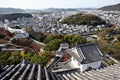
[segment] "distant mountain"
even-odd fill
[[[111,11],[112,10],[113,11],[118,10],[116,11],[120,11],[120,4],[115,4],[117,5],[113,5],[105,6],[101,8],[98,9],[100,10],[107,11]]]
[[[38,12],[42,11],[45,12],[43,11],[47,12],[46,11],[50,12],[54,12],[58,11],[56,12],[63,11],[75,11],[88,10],[96,10],[96,8],[49,8],[45,9],[26,9],[26,12]]]
[[[0,14],[0,21],[4,21],[4,19],[8,19],[9,21],[16,20],[19,18],[24,18],[22,17],[28,18],[32,18],[33,16],[31,14],[27,13],[13,13],[9,14]]]
[[[57,11],[79,11],[77,9],[71,8],[47,8],[49,9],[45,9],[44,11],[48,11],[52,12]]]
[[[80,11],[83,10],[97,10],[97,8],[75,8],[75,9]]]
[[[0,14],[4,14],[13,13],[21,13],[26,12],[26,11],[22,9],[12,8],[0,8]]]
[[[39,12],[43,10],[38,9],[25,9],[26,12],[30,13],[35,12]]]

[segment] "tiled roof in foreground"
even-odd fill
[[[95,70],[85,71],[87,72],[80,73],[80,71],[73,69],[75,70],[70,70],[55,72],[49,71],[49,73],[45,67],[41,67],[41,65],[39,64],[33,64],[25,60],[22,61],[22,62],[16,65],[8,65],[4,67],[2,67],[2,71],[0,71],[0,80],[120,80],[120,63],[107,67]]]
[[[42,68],[40,64],[34,64],[27,62],[29,61],[24,60],[23,61],[15,66],[16,65],[8,65],[2,68],[2,71],[0,73],[0,80],[44,80],[49,79],[48,76],[47,69],[46,68]]]
[[[118,64],[117,64],[107,67],[95,70],[88,71],[81,73],[77,71],[73,71],[59,72],[58,73],[56,72],[57,73],[51,72],[50,71],[50,76],[52,79],[50,80],[120,80],[120,63]]]

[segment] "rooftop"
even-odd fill
[[[79,45],[76,47],[78,53],[80,57],[81,59],[82,57],[81,63],[89,63],[97,61],[102,60],[103,53],[102,55],[102,53],[99,49],[96,43],[91,43],[87,44]]]
[[[52,80],[120,80],[120,76],[119,78],[120,74],[120,63],[107,67],[95,70],[88,71],[81,73],[77,71],[79,70],[70,70],[59,72],[50,72],[50,76]]]
[[[41,65],[39,64],[33,64],[26,60],[23,60],[22,62],[16,65],[7,65],[4,67],[2,67],[2,71],[0,71],[0,80],[119,80],[120,78],[120,63],[112,65],[111,66],[102,68],[95,70],[86,71],[81,73],[76,67],[76,69],[66,70],[53,72],[51,71],[48,72],[46,68],[45,67],[41,67]],[[22,65],[23,64],[25,65]]]
[[[0,80],[49,80],[48,72],[47,71],[45,67],[44,68],[40,66],[42,65],[38,64],[33,64],[24,59],[22,59],[24,60],[20,63],[16,65],[8,65],[2,68],[2,71],[0,73]]]

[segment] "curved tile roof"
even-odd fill
[[[49,80],[49,78],[47,70],[48,69],[42,68],[40,64],[33,64],[24,59],[23,60],[23,61],[16,65],[12,65],[8,66],[8,64],[5,68],[4,66],[4,70],[0,72],[0,80],[47,80],[45,79]]]

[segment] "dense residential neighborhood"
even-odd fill
[[[118,11],[115,12],[114,10],[114,12],[110,11],[102,11],[98,10],[100,11],[89,11],[81,12],[83,11],[79,12],[77,11],[61,12],[50,12],[43,14],[36,13],[34,14],[33,12],[32,16],[33,14],[33,18],[24,18],[24,17],[21,19],[14,20],[11,22],[8,21],[10,20],[5,20],[6,24],[7,24],[12,27],[19,26],[22,28],[31,27],[34,31],[39,32],[45,33],[60,34],[80,34],[86,32],[92,32],[100,30],[102,30],[107,27],[109,27],[110,24],[115,24],[115,27],[119,27],[120,23],[119,24],[120,18],[120,16]],[[89,26],[85,25],[79,25],[69,24],[71,25],[65,24],[61,24],[61,21],[65,18],[71,15],[78,14],[76,13],[92,14],[94,14],[98,16],[106,21],[106,25],[104,24],[94,26],[90,25]],[[1,22],[1,24],[0,22],[1,26],[5,24]]]

